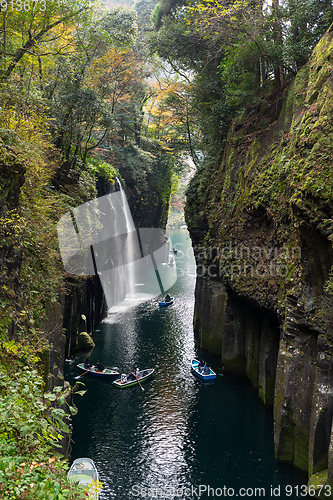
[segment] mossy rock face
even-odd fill
[[[49,348],[45,348],[44,350],[38,353],[38,355],[40,359],[39,366],[41,374],[43,378],[44,385],[44,389],[47,390],[48,388],[49,383],[50,367],[50,350]]]
[[[282,110],[279,117],[262,131],[259,123],[257,132],[243,136],[247,126],[246,113],[236,119],[230,128],[222,160],[213,168],[211,164],[196,174],[189,187],[186,217],[192,239],[196,245],[223,247],[231,242],[234,247],[253,248],[257,246],[273,251],[272,255],[263,254],[258,261],[253,252],[247,260],[239,254],[220,259],[224,279],[233,292],[251,299],[258,305],[281,313],[286,292],[293,291],[305,302],[309,293],[316,295],[322,293],[323,285],[333,261],[331,243],[327,239],[327,226],[323,232],[323,224],[332,218],[333,202],[333,168],[331,159],[333,138],[333,78],[326,78],[333,70],[330,60],[333,45],[331,33],[327,33],[314,52],[310,61],[298,74],[290,88],[281,96]],[[307,235],[312,229],[316,234],[314,245],[326,246],[330,257],[321,262],[308,245]],[[316,282],[310,291],[306,281],[308,271]],[[282,254],[283,247],[289,249],[290,255]],[[307,260],[310,260],[311,270],[307,269]],[[319,279],[315,278],[319,270]],[[314,93],[318,96],[313,100]]]
[[[333,489],[328,480],[328,469],[325,469],[311,475],[308,482],[307,487],[311,497],[322,500],[326,499],[327,500],[333,500]]]
[[[78,341],[79,349],[82,350],[86,351],[91,349],[96,346],[93,340],[90,335],[86,332],[82,332],[79,334]]]
[[[234,121],[229,130],[224,151],[214,166],[212,160],[196,173],[189,186],[186,211],[186,221],[194,244],[199,247],[224,249],[230,245],[233,251],[213,259],[207,258],[204,263],[207,269],[213,263],[220,271],[216,280],[224,284],[227,294],[225,313],[221,319],[223,323],[221,363],[226,371],[247,373],[263,400],[271,400],[275,385],[274,409],[276,457],[311,473],[327,467],[327,455],[333,455],[328,449],[333,413],[333,379],[329,360],[333,347],[333,248],[333,148],[333,33],[329,29],[314,51],[308,63],[298,73],[292,84],[279,97],[280,115],[271,114],[271,121],[265,129],[259,119],[255,130],[249,113],[245,112]],[[278,323],[281,334],[280,346],[274,344],[275,356],[279,351],[278,362],[266,343],[257,344],[259,337],[251,337],[244,322],[244,313],[234,305],[240,302],[251,304],[246,313],[252,308],[260,316],[263,310]],[[214,299],[196,306],[196,321],[208,339],[213,333],[204,308]],[[275,363],[277,370],[262,370],[266,363]],[[269,109],[265,110],[265,120],[269,120]],[[197,265],[203,262],[197,256]]]
[[[259,396],[262,400],[265,405],[269,407],[273,407],[274,403],[275,380],[275,378],[273,377],[268,377],[266,380],[266,385],[265,387],[259,386]]]

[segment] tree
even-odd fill
[[[68,28],[73,25],[74,21],[78,21],[81,15],[86,14],[91,8],[91,3],[87,0],[64,0],[60,2],[57,0],[52,0],[36,2],[26,2],[20,1],[13,3],[14,8],[9,8],[10,3],[5,1],[6,8],[3,8],[3,1],[0,14],[2,18],[0,30],[0,36],[2,40],[0,47],[2,57],[1,70],[2,79],[8,79],[17,66],[25,56],[37,57],[44,53],[49,53],[50,49],[50,43],[55,40],[63,40],[56,50],[58,54],[67,48],[70,42],[67,40]]]
[[[114,51],[124,50],[135,41],[136,29],[135,14],[127,9],[117,8],[112,11],[102,12],[98,11],[94,23],[82,22],[77,27],[74,38],[75,52],[67,57],[58,56],[51,80],[51,85],[45,88],[46,94],[52,105],[52,112],[54,119],[53,133],[56,145],[62,152],[63,164],[58,176],[60,181],[65,179],[73,181],[78,178],[80,171],[85,165],[88,153],[100,145],[106,136],[114,126],[114,111],[112,102],[105,94],[102,83],[100,88],[97,83],[109,63],[107,57],[110,47],[114,46]],[[102,66],[98,66],[98,61],[102,61]]]

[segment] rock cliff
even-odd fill
[[[222,159],[216,164],[212,163],[196,173],[189,187],[187,195],[186,219],[195,249],[198,272],[194,325],[201,347],[220,357],[225,371],[247,375],[264,403],[274,407],[276,459],[306,471],[311,476],[321,471],[328,482],[333,483],[333,436],[331,432],[333,411],[333,357],[332,271],[333,259],[332,243],[333,221],[333,33],[329,30],[316,47],[309,61],[285,90],[269,97],[258,106],[244,112],[234,120],[230,128]]]

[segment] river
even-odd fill
[[[306,484],[306,476],[288,466],[276,463],[274,459],[273,426],[272,411],[264,407],[246,379],[221,373],[218,359],[201,352],[194,338],[192,325],[194,304],[195,264],[187,230],[174,230],[170,232],[173,246],[181,250],[176,256],[178,279],[169,293],[175,297],[175,304],[160,310],[155,299],[108,316],[92,334],[96,345],[90,356],[91,363],[100,359],[106,366],[119,366],[122,372],[130,372],[134,366],[156,369],[153,377],[142,385],[120,390],[113,386],[111,381],[85,376],[81,379],[87,392],[83,397],[76,396],[74,401],[79,410],[73,421],[72,458],[87,456],[95,460],[103,486],[100,499],[128,500],[135,498],[162,498],[186,500],[198,498],[200,492],[202,499],[241,496],[248,498],[260,497],[285,499],[304,497],[302,485]],[[215,382],[205,383],[194,377],[189,370],[192,357],[204,358],[218,374]],[[65,377],[74,385],[78,370],[75,365],[84,359],[84,355],[71,358],[66,364]]]

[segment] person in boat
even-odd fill
[[[97,371],[102,372],[105,368],[105,366],[98,360],[96,365],[96,369]]]
[[[167,294],[165,298],[165,302],[170,302],[171,300],[171,298],[169,294]]]
[[[207,363],[206,361],[205,364],[205,365],[203,369],[203,374],[205,375],[209,375],[210,373],[210,369],[208,364]]]
[[[132,372],[130,373],[128,377],[131,379],[129,380],[137,380],[137,379],[139,375],[139,369],[136,367],[134,367]]]
[[[84,361],[84,368],[87,369],[91,369],[92,367],[92,366],[89,361],[89,358],[86,358]]]
[[[199,360],[198,369],[200,373],[203,369],[205,365],[205,363],[202,359],[200,362]]]
[[[136,380],[136,367],[134,367],[132,372],[128,375],[128,378],[131,380]]]

